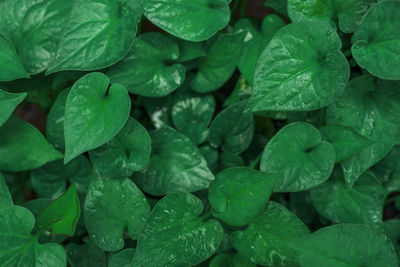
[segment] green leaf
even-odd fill
[[[177,192],[164,197],[157,203],[147,220],[144,228],[139,238],[135,254],[132,265],[136,267],[143,266],[149,267],[156,266],[192,266],[205,260],[215,253],[223,238],[223,229],[220,223],[214,219],[208,219],[209,215],[200,216],[203,210],[203,204],[199,199],[188,193]]]
[[[48,197],[53,198],[58,196],[66,190],[67,182],[74,183],[79,193],[86,193],[93,173],[93,169],[88,159],[84,156],[79,156],[65,165],[62,160],[54,161],[47,164],[41,167],[31,171],[30,175],[32,186],[39,197]]]
[[[384,222],[383,227],[384,225],[384,231],[387,236],[391,239],[393,247],[394,247],[397,254],[397,256],[398,260],[400,257],[400,246],[399,242],[400,238],[400,220],[396,219],[392,219]]]
[[[218,169],[221,170],[234,167],[243,166],[245,165],[242,158],[238,155],[234,153],[226,152],[223,151],[223,152],[219,154],[218,161]]]
[[[52,235],[64,235],[73,236],[75,232],[76,226],[80,216],[80,205],[77,191],[76,187],[73,183],[67,190],[67,191],[56,199],[51,202],[48,207],[39,213],[36,218],[36,224],[40,230],[42,229],[50,227]]]
[[[129,178],[125,178],[114,180],[98,177],[100,178],[92,180],[85,202],[84,211],[85,225],[90,236],[97,246],[106,251],[116,251],[124,248],[124,233],[126,229],[130,239],[137,239],[142,229],[146,219],[150,211],[150,207],[144,195]]]
[[[233,246],[242,255],[247,257],[255,263],[266,266],[292,266],[296,264],[296,255],[289,245],[294,239],[309,235],[309,231],[305,225],[292,213],[283,206],[277,202],[269,201],[268,205],[262,213],[251,222],[246,230],[234,232],[231,238]]]
[[[201,95],[193,92],[188,89],[183,88],[175,94],[171,111],[171,118],[178,131],[184,134],[192,140],[196,144],[201,144],[207,139],[209,130],[208,127],[214,113],[216,104],[214,98],[211,94],[207,95]]]
[[[350,127],[362,135],[377,141],[357,154],[341,163],[344,173],[346,184],[350,187],[355,183],[357,179],[363,172],[383,158],[398,141],[400,132],[399,124],[400,122],[400,93],[398,89],[400,83],[396,82],[380,80],[368,75],[364,75],[355,78],[351,80],[346,90],[346,94],[336,103],[327,108],[327,124],[337,124]]]
[[[352,41],[353,45],[351,49],[353,57],[360,66],[367,69],[369,73],[383,79],[396,80],[400,80],[400,26],[400,18],[398,15],[400,12],[400,2],[396,1],[381,1],[370,8],[361,23],[360,28],[356,31],[352,37]]]
[[[340,162],[360,152],[375,143],[375,140],[371,139],[360,134],[355,131],[349,127],[338,125],[327,125],[319,129],[324,140],[325,140],[332,144],[335,150],[336,156],[336,162]]]
[[[252,93],[252,88],[248,83],[244,76],[240,76],[236,84],[234,89],[230,95],[225,100],[222,107],[226,107],[243,100],[248,100],[250,97]]]
[[[264,5],[272,9],[278,13],[284,16],[288,17],[287,10],[287,0],[265,0],[265,1]]]
[[[48,0],[44,1],[36,0],[4,0],[0,2],[0,31],[14,46],[26,70],[30,74],[38,74],[46,69],[56,52],[58,43],[63,29],[68,25],[72,26],[72,24],[67,22],[72,6],[75,1],[66,1]]]
[[[131,93],[151,97],[161,97],[169,94],[180,86],[185,79],[185,67],[181,64],[175,62],[179,57],[180,54],[178,45],[172,37],[156,32],[150,32],[142,35],[135,39],[130,53],[122,61],[108,69],[106,73],[110,78],[112,83],[120,83],[126,86]]]
[[[190,41],[202,41],[208,39],[217,32],[225,27],[228,23],[230,19],[229,0],[215,0],[211,1],[207,0],[184,0],[180,1],[172,0],[139,0],[144,12],[144,15],[154,24],[169,33],[182,39]]]
[[[137,25],[141,17],[141,9],[136,1],[126,0],[79,0],[74,1],[67,21],[62,25],[63,31],[58,44],[56,53],[49,64],[46,74],[50,74],[58,71],[67,70],[94,70],[111,66],[119,61],[127,55],[131,47],[138,28]]]
[[[6,208],[12,206],[13,206],[13,201],[4,176],[0,173],[0,209]]]
[[[400,191],[400,146],[395,146],[388,154],[384,159],[379,162],[370,169],[380,180],[383,184],[386,189],[388,194]]]
[[[349,65],[345,57],[340,50],[342,45],[334,27],[325,22],[304,22],[290,24],[280,29],[274,36],[262,54],[255,70],[254,89],[249,105],[252,111],[302,111],[315,110],[327,106],[335,101],[335,97],[342,93],[348,81],[350,72]]]
[[[55,243],[39,244],[38,240],[39,234],[31,235],[31,231],[33,230],[35,223],[34,217],[28,209],[18,206],[14,206],[0,210],[0,266],[68,266],[64,249],[61,245]]]
[[[131,248],[127,248],[123,250],[122,250],[112,257],[109,263],[108,267],[131,267],[131,263],[134,257],[135,251],[135,249]]]
[[[224,254],[219,254],[213,257],[213,258],[210,262],[209,267],[256,267],[256,264],[255,264],[248,259],[244,257],[237,253],[233,254],[234,253],[222,253]]]
[[[21,78],[29,78],[29,76],[26,72],[14,48],[10,42],[0,34],[0,81],[9,81]],[[1,3],[0,6],[1,8]]]
[[[361,20],[371,5],[372,5],[379,0],[301,0],[288,0],[288,11],[290,19],[294,22],[326,20],[331,20],[338,23],[340,30],[346,33],[354,32],[359,27]]]
[[[15,109],[24,99],[27,95],[27,93],[10,93],[0,89],[0,126],[4,124],[9,118]]]
[[[273,36],[279,29],[285,25],[284,21],[278,16],[274,14],[271,14],[266,16],[263,20],[262,25],[260,30],[256,29],[256,28],[250,20],[246,18],[242,19],[235,23],[234,28],[235,32],[245,32],[246,34],[245,39],[244,37],[243,51],[238,64],[239,69],[242,74],[251,85],[253,85],[254,75],[255,70],[257,62],[265,48],[271,40]]]
[[[0,170],[7,171],[24,171],[37,168],[49,162],[63,158],[62,154],[53,148],[35,127],[14,115],[12,115],[4,125],[0,127]]]
[[[363,266],[374,267],[398,267],[395,251],[389,239],[383,234],[366,225],[350,224],[339,224],[337,225],[329,226],[321,229],[308,236],[293,241],[289,244],[295,249],[298,256],[300,265],[310,267],[330,266],[341,267]]]
[[[254,132],[254,123],[253,114],[246,110],[247,106],[247,101],[242,101],[232,104],[223,110],[215,117],[210,126],[209,140],[213,146],[221,146],[224,151],[239,154],[248,148],[252,140]]]
[[[275,175],[268,175],[249,168],[240,167],[226,169],[216,175],[216,180],[211,183],[209,187],[209,193],[208,198],[212,208],[211,211],[213,216],[227,224],[234,226],[242,226],[247,224],[263,210],[273,190],[274,185],[279,176]]]
[[[65,138],[65,154],[64,163],[67,163],[74,158],[84,152],[98,147],[106,143],[120,131],[126,122],[130,113],[131,103],[127,89],[123,85],[117,84],[110,85],[108,77],[101,73],[95,72],[86,75],[77,81],[70,90],[67,100],[65,110],[64,132]]]
[[[161,98],[143,98],[143,105],[146,111],[146,112],[150,119],[153,124],[154,128],[158,129],[159,128],[163,126],[172,126],[173,124],[171,119],[170,116],[172,105],[173,99],[172,95],[171,95]]]
[[[326,141],[321,140],[321,134],[316,128],[309,124],[301,122],[297,122],[288,125],[281,129],[267,144],[263,152],[260,164],[260,170],[264,172],[275,173],[282,173],[284,176],[277,181],[274,191],[279,192],[294,192],[307,190],[324,182],[328,179],[332,171],[335,161],[335,154],[334,147]]]
[[[342,172],[339,168],[334,173],[333,177],[323,184],[311,190],[311,200],[314,206],[318,211],[322,215],[327,219],[335,223],[349,223],[374,224],[379,226],[382,222],[384,201],[386,196],[386,191],[377,178],[372,173],[367,172],[362,175],[351,189],[347,189]]]
[[[188,192],[193,192],[198,190],[207,188],[210,182],[215,178],[207,166],[207,162],[202,155],[199,150],[190,139],[171,128],[167,127],[163,127],[150,133],[152,143],[152,152],[149,165],[146,170],[133,176],[134,180],[142,190],[151,195],[159,196],[179,191]]]
[[[84,238],[84,244],[69,243],[65,248],[66,254],[67,254],[68,262],[69,266],[74,267],[90,267],[94,266],[99,267],[107,267],[107,257],[105,253],[98,247],[93,243],[93,241],[88,238]]]
[[[128,121],[118,134],[106,144],[96,149],[89,152],[91,161],[95,169],[97,169],[102,176],[113,177],[115,178],[128,177],[132,176],[133,172],[141,171],[146,168],[150,159],[151,147],[151,139],[146,129],[141,124],[131,117],[129,117]]]
[[[219,155],[218,154],[218,150],[207,143],[199,148],[199,149],[201,153],[204,157],[210,170],[214,173],[217,170],[218,166],[218,159]]]
[[[199,64],[197,73],[191,84],[191,88],[198,93],[205,93],[214,91],[226,83],[233,74],[240,57],[242,49],[242,44],[245,34],[241,32],[237,33],[220,33],[207,41],[205,44],[205,48],[207,56],[199,59]],[[218,0],[222,2],[227,0]]]
[[[180,55],[178,59],[176,60],[179,62],[185,62],[193,60],[207,55],[203,47],[203,43],[187,41],[180,39],[177,38],[176,41],[178,43],[180,50]]]

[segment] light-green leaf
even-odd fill
[[[65,109],[64,133],[65,137],[65,154],[64,163],[67,163],[74,158],[84,152],[98,147],[106,143],[120,131],[126,122],[128,118],[131,106],[131,102],[127,90],[123,85],[117,84],[110,85],[108,77],[101,73],[95,72],[86,75],[77,81],[73,86],[68,96]]]
[[[350,71],[348,62],[340,50],[342,45],[334,27],[325,22],[303,22],[290,24],[280,29],[274,36],[260,57],[255,71],[254,90],[249,105],[253,111],[302,111],[315,110],[329,105],[334,102],[335,98],[343,91],[349,78]]]
[[[0,126],[4,124],[8,119],[11,115],[17,106],[23,101],[27,94],[28,93],[10,93],[0,89]]]
[[[29,76],[26,72],[14,48],[10,42],[0,34],[0,81],[9,81],[21,78],[29,78]],[[1,9],[1,4],[0,7]]]
[[[223,229],[221,225],[217,220],[207,217],[199,217],[203,210],[203,205],[200,199],[188,193],[178,192],[167,196],[160,200],[156,205],[147,220],[144,228],[139,238],[132,266],[137,267],[180,266],[193,266],[205,260],[215,253],[223,238]]]

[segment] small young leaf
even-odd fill
[[[400,19],[399,15],[400,11],[400,1],[381,1],[370,8],[361,23],[360,28],[356,31],[352,37],[352,41],[353,45],[351,49],[353,57],[360,66],[367,69],[369,73],[383,79],[396,80],[400,79]]]
[[[272,173],[282,173],[284,176],[277,181],[274,191],[279,192],[294,192],[307,190],[320,184],[328,179],[332,171],[335,161],[335,151],[332,145],[325,141],[321,141],[321,134],[316,128],[309,124],[301,122],[297,122],[288,125],[281,129],[267,144],[262,155],[260,166],[261,171]]]
[[[198,190],[207,188],[210,182],[215,178],[207,166],[207,163],[197,147],[193,143],[190,139],[171,128],[167,127],[163,127],[150,133],[152,144],[152,152],[149,165],[146,170],[133,176],[134,180],[142,190],[151,195],[159,196],[179,191],[188,192],[193,192]]]
[[[29,76],[26,72],[14,48],[7,39],[0,34],[0,81],[8,81],[17,79],[22,78],[29,78]],[[0,7],[1,9],[1,4]]]
[[[398,267],[396,255],[390,240],[382,233],[378,232],[366,225],[350,224],[339,224],[337,225],[329,226],[321,229],[308,236],[290,242],[290,246],[295,250],[298,256],[300,265],[310,267],[333,266],[359,267],[357,266],[380,267]]]
[[[135,172],[140,171],[146,168],[150,158],[151,148],[151,139],[146,129],[141,124],[131,117],[129,117],[128,121],[118,134],[106,144],[96,149],[89,152],[90,158],[94,168],[98,170],[101,175],[114,178],[129,177]]]
[[[14,115],[12,115],[4,125],[0,127],[0,170],[7,171],[24,171],[37,168],[47,163],[58,159],[62,159],[63,155],[51,146],[39,131],[35,127]]]
[[[231,238],[234,248],[241,254],[249,258],[255,263],[266,266],[290,266],[296,263],[296,255],[289,245],[294,239],[309,235],[309,231],[305,225],[292,213],[283,206],[277,202],[269,201],[268,205],[262,213],[251,222],[246,230],[234,232]]]
[[[209,187],[209,193],[208,198],[212,208],[211,211],[214,217],[232,226],[242,226],[247,224],[263,210],[273,190],[274,185],[279,176],[277,175],[269,175],[249,168],[241,167],[227,169],[221,172],[216,176],[216,180],[211,183]]]
[[[199,199],[188,193],[177,192],[166,196],[157,203],[147,220],[139,239],[132,265],[136,267],[151,267],[166,266],[173,263],[173,266],[193,266],[205,260],[215,253],[223,238],[223,229],[220,223],[214,219],[207,219],[210,217],[199,217],[203,210],[203,204]]]
[[[38,235],[30,235],[35,225],[35,219],[31,212],[25,208],[18,206],[13,206],[5,209],[0,209],[0,266],[67,266],[66,255],[64,249],[61,245],[54,243],[40,244],[38,241]]]
[[[48,207],[39,213],[36,218],[36,224],[39,229],[43,229],[51,227],[51,233],[54,235],[64,235],[73,236],[75,232],[76,226],[80,216],[80,206],[78,194],[76,188],[76,187],[73,183],[62,196],[60,196],[56,199],[51,202]]]
[[[84,152],[98,147],[106,143],[120,131],[125,124],[128,118],[131,106],[131,102],[126,88],[119,84],[114,84],[110,86],[108,77],[101,73],[95,72],[86,75],[77,81],[73,86],[68,96],[65,109],[64,133],[65,137],[65,154],[64,163],[67,163],[74,158]]]
[[[191,88],[198,93],[205,93],[215,91],[225,83],[232,76],[240,57],[242,49],[242,44],[245,34],[241,32],[237,33],[220,33],[205,43],[207,56],[199,60],[198,72],[191,83]],[[227,0],[218,0],[222,2]]]
[[[135,252],[135,249],[131,248],[127,248],[123,250],[122,250],[112,257],[110,261],[109,262],[108,267],[131,267],[131,263],[133,260]]]
[[[323,138],[324,139],[333,145],[336,155],[336,162],[340,162],[367,148],[376,142],[375,141],[358,133],[349,127],[338,125],[330,125],[322,127],[319,129]]]
[[[210,126],[209,140],[213,146],[221,146],[224,151],[239,154],[248,148],[252,140],[254,132],[254,124],[253,113],[246,111],[247,101],[242,101],[237,103],[236,103],[229,106],[223,110],[215,117]]]
[[[127,230],[129,238],[136,240],[142,230],[146,219],[150,211],[150,207],[144,195],[129,178],[123,178],[115,180],[99,177],[92,181],[87,194],[84,207],[84,215],[86,228],[91,238],[97,246],[106,251],[116,251],[124,248],[124,231]]]
[[[329,105],[334,102],[336,96],[343,92],[349,78],[350,72],[349,64],[340,50],[342,45],[334,27],[325,22],[303,22],[290,24],[282,28],[276,33],[258,61],[255,72],[254,85],[254,92],[250,100],[249,105],[253,111],[304,111],[315,110]]]
[[[226,26],[230,19],[230,12],[228,4],[232,0],[215,0],[211,1],[205,0],[183,0],[179,1],[173,0],[139,0],[144,12],[144,15],[154,24],[171,34],[185,40],[192,41],[202,41],[207,39]]]
[[[131,93],[151,97],[161,97],[169,94],[183,84],[185,77],[185,69],[183,65],[175,62],[179,57],[180,54],[178,45],[172,37],[156,32],[150,32],[142,35],[135,39],[130,54],[120,62],[107,70],[106,73],[110,78],[112,83],[120,83],[126,86]]]
[[[24,99],[27,95],[27,93],[10,93],[0,89],[0,126],[2,126],[8,119],[11,115],[15,109]]]

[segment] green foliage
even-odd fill
[[[263,1],[225,0],[0,0],[0,266],[55,267],[160,267],[206,266],[213,267],[297,266],[302,267],[395,267],[399,266],[400,244],[400,0],[267,0]]]

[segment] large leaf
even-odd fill
[[[245,35],[242,31],[237,33],[220,33],[206,42],[205,47],[207,56],[199,59],[198,71],[191,83],[191,88],[195,91],[201,93],[205,93],[217,90],[220,87],[230,78],[234,71],[241,55],[242,47],[242,43]],[[218,0],[222,2],[226,0]]]
[[[268,266],[293,266],[296,262],[296,255],[289,245],[294,239],[309,235],[309,231],[305,225],[292,213],[279,203],[270,201],[264,211],[250,223],[246,230],[234,232],[231,238],[233,246],[241,254],[247,257],[257,264]]]
[[[22,78],[29,78],[29,76],[26,72],[19,58],[18,57],[14,48],[7,39],[0,34],[0,81],[8,81],[17,79]]]
[[[150,133],[152,144],[152,151],[149,165],[145,171],[134,175],[133,179],[143,191],[149,194],[159,196],[178,191],[189,192],[193,192],[198,190],[207,188],[210,182],[215,178],[207,166],[207,163],[199,150],[190,139],[171,128],[167,127],[163,127]]]
[[[263,210],[273,190],[274,185],[279,176],[277,175],[267,175],[250,168],[240,167],[229,168],[221,172],[216,176],[216,180],[211,183],[209,187],[209,193],[208,198],[212,208],[211,211],[214,217],[230,225],[237,226],[242,226],[247,224]]]
[[[253,111],[303,111],[319,109],[333,103],[336,96],[343,91],[349,78],[350,71],[348,62],[340,50],[342,43],[333,26],[323,22],[301,22],[287,25],[278,31],[264,51],[257,64],[254,81],[254,91],[249,104]]]
[[[248,148],[252,140],[254,132],[254,123],[253,114],[246,110],[247,106],[247,101],[243,101],[232,104],[223,110],[215,117],[210,126],[209,141],[215,146],[220,146],[224,151],[234,153],[240,153]]]
[[[398,267],[396,255],[390,240],[383,234],[374,230],[368,226],[364,225],[350,224],[339,224],[320,229],[311,235],[292,241],[290,244],[296,251],[301,266],[314,267],[328,266],[343,267],[363,266],[372,267]]]
[[[27,94],[28,93],[10,93],[0,89],[0,126],[4,124],[8,119],[11,115],[17,106],[23,101]]]
[[[359,28],[352,37],[352,41],[353,45],[351,49],[353,57],[360,66],[367,69],[369,73],[383,79],[400,80],[400,18],[398,15],[400,12],[400,1],[382,1],[372,6],[363,19]]]
[[[301,122],[297,122],[288,125],[281,129],[267,144],[262,155],[260,165],[260,170],[265,172],[276,173],[282,173],[283,175],[276,183],[274,191],[281,192],[294,192],[307,190],[320,184],[328,179],[332,171],[335,161],[335,152],[333,146],[325,141],[321,140],[321,134],[316,128],[309,124]]]
[[[125,177],[129,177],[134,173],[132,172],[140,171],[146,168],[150,158],[151,148],[151,139],[146,129],[141,124],[131,117],[130,117],[125,125],[122,129],[116,136],[103,146],[89,152],[90,158],[93,165],[103,176],[118,178]]]
[[[0,211],[0,265],[5,266],[25,266],[29,267],[42,266],[67,266],[66,254],[62,246],[55,243],[39,244],[38,239],[39,235],[31,235],[31,231],[33,230],[35,223],[34,217],[30,211],[25,208],[18,206],[13,206],[8,208],[2,209]]]
[[[4,125],[0,127],[0,170],[7,171],[24,171],[37,168],[49,162],[62,158],[64,156],[51,146],[39,131],[33,126],[14,115],[13,114]]]
[[[338,23],[340,30],[346,33],[354,32],[359,27],[361,20],[369,7],[379,0],[288,0],[288,10],[289,16],[293,22],[306,21],[331,20]]]
[[[214,219],[207,219],[210,217],[199,217],[203,210],[203,204],[199,199],[188,193],[178,192],[167,196],[160,200],[156,205],[147,220],[144,228],[139,238],[138,243],[132,265],[136,267],[180,266],[192,266],[205,260],[215,253],[223,238],[223,229],[220,223]]]
[[[178,45],[172,37],[157,32],[144,34],[135,39],[133,46],[129,55],[120,62],[106,71],[110,78],[112,83],[120,83],[126,86],[131,93],[137,94],[150,97],[160,97],[168,95],[182,84],[185,78],[185,69],[183,65],[178,63],[173,63],[178,59],[180,54]]]
[[[142,229],[150,209],[148,202],[143,194],[129,178],[122,178],[115,180],[100,177],[92,181],[85,201],[84,212],[85,224],[88,232],[92,240],[102,249],[108,251],[117,251],[124,247],[124,233],[127,229],[128,236],[133,239],[137,239]]]
[[[47,74],[63,70],[94,70],[110,66],[116,63],[127,55],[132,45],[138,27],[137,25],[141,17],[141,11],[140,7],[136,1],[128,0],[79,0],[75,1],[66,1],[73,3],[71,11],[68,15],[68,20],[59,26],[63,28],[62,34],[58,43],[57,50],[48,67]]]
[[[95,72],[86,75],[77,81],[71,89],[67,99],[65,110],[64,132],[65,138],[65,153],[64,164],[68,162],[83,152],[96,148],[106,143],[120,131],[126,122],[128,118],[131,106],[131,102],[126,88],[119,84],[110,84],[108,77],[101,73]]]
[[[215,0],[211,1],[207,0],[182,0],[178,1],[174,0],[139,0],[143,8],[145,16],[154,24],[171,34],[183,39],[191,41],[202,41],[207,39],[226,26],[230,19],[230,12],[228,4],[232,0]]]
[[[375,143],[348,159],[341,163],[344,172],[346,183],[350,187],[355,183],[357,179],[363,172],[383,158],[398,141],[400,130],[399,126],[400,120],[400,99],[399,82],[395,82],[380,80],[368,75],[364,75],[353,79],[349,84],[343,97],[336,103],[328,108],[326,117],[328,124],[337,124],[351,127],[359,133],[376,141]]]
[[[335,223],[360,223],[373,224],[378,225],[382,223],[383,208],[386,195],[386,191],[377,178],[371,173],[364,173],[357,181],[351,189],[347,189],[341,169],[335,170],[333,177],[323,184],[311,190],[311,199],[314,206],[318,211],[322,215],[326,218]]]

